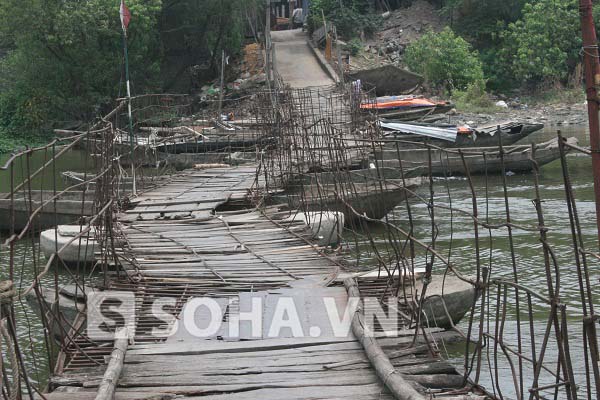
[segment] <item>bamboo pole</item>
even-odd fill
[[[129,332],[128,328],[123,328],[117,332],[115,336],[114,348],[111,354],[109,363],[99,387],[95,400],[114,400],[117,384],[122,372],[125,357],[129,342]]]
[[[373,335],[365,331],[365,325],[364,316],[359,308],[354,315],[351,326],[354,334],[362,345],[372,365],[375,369],[377,375],[397,400],[425,400],[425,397],[416,391],[413,387],[395,368],[391,363],[388,356],[384,352]],[[344,281],[349,297],[353,297],[360,298],[360,294],[356,280],[352,278],[349,278]]]

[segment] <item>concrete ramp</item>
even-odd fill
[[[308,43],[306,34],[299,29],[295,30],[281,31],[275,31],[271,33],[273,43],[275,50],[275,66],[284,82],[288,84],[293,88],[301,88],[313,86],[326,86],[335,84],[334,80],[326,73],[314,54]]]

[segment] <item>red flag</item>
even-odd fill
[[[125,4],[125,0],[121,0],[120,13],[120,17],[123,31],[126,32],[131,19],[131,15],[130,11]]]

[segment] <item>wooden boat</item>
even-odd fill
[[[386,120],[381,122],[384,132],[392,136],[396,139],[409,141],[421,144],[427,142],[439,147],[453,147],[453,148],[498,146],[501,139],[503,146],[509,146],[537,131],[543,129],[544,124],[509,121],[491,124],[474,128],[445,124],[427,124],[415,122],[409,123],[404,123],[400,121]],[[419,144],[413,145],[406,143],[402,143],[402,148],[419,148]]]
[[[71,191],[60,195],[56,201],[49,201],[55,195],[53,191],[41,191],[37,190],[31,192],[31,202],[29,199],[29,195],[20,191],[16,193],[12,202],[9,195],[3,194],[0,200],[0,231],[10,231],[12,223],[11,220],[14,214],[14,230],[19,231],[25,228],[30,218],[31,212],[41,207],[43,209],[35,216],[31,229],[47,229],[57,225],[65,225],[72,224],[79,221],[84,216],[90,216],[94,214],[94,192],[85,192],[85,199],[83,191]]]
[[[326,211],[343,213],[346,223],[359,220],[363,215],[371,219],[381,219],[390,212],[402,201],[413,196],[413,192],[421,183],[421,178],[412,178],[406,181],[406,187],[402,185],[402,181],[387,181],[383,190],[377,185],[373,183],[365,184],[349,184],[341,185],[325,184],[303,185],[293,188],[286,193],[282,193],[271,196],[271,202],[277,204],[286,204],[293,209],[298,209],[304,212]]]
[[[358,183],[366,184],[380,181],[408,179],[424,175],[427,171],[422,167],[405,169],[401,172],[398,166],[394,168],[387,167],[378,169],[374,165],[369,168],[350,170],[346,170],[327,172],[308,173],[295,176],[290,180],[296,185],[300,184],[309,185],[318,183],[323,184]]]
[[[196,153],[192,152],[176,153],[157,152],[157,160],[164,162],[168,165],[179,171],[191,168],[198,164],[221,164],[229,159],[229,153],[206,153],[200,152]]]
[[[445,113],[454,108],[454,104],[447,101],[437,101],[428,99],[421,96],[385,96],[364,102],[359,106],[363,111],[370,112],[376,112],[379,117],[384,118],[391,118],[403,121],[417,120],[426,116]]]
[[[237,135],[232,137],[224,136],[220,139],[205,141],[202,140],[177,143],[165,143],[160,145],[154,146],[155,151],[171,154],[190,153],[198,153],[221,152],[228,151],[232,152],[237,151],[253,151],[258,146],[264,146],[276,143],[275,139],[271,138],[265,138],[254,135],[242,136],[244,135]]]
[[[363,87],[369,90],[374,89],[378,96],[397,94],[411,93],[423,83],[424,78],[419,75],[392,65],[386,65],[376,68],[351,72],[346,76],[351,80],[355,81],[360,80]]]
[[[429,154],[431,154],[431,171],[433,175],[465,175],[465,168],[456,148],[450,151],[422,148],[420,149],[405,149],[399,151],[403,166],[407,168],[424,167],[428,175]],[[498,147],[463,148],[464,158],[471,174],[499,173],[503,171],[502,161]],[[504,146],[504,170],[514,172],[529,172],[534,168],[531,160],[531,145]],[[536,145],[535,159],[540,167],[560,158],[558,139],[554,139]],[[383,150],[375,154],[375,158],[381,167],[391,167],[398,166],[398,150]],[[575,138],[567,138],[567,143],[575,145],[579,142]]]

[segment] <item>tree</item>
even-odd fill
[[[533,84],[545,81],[562,81],[567,78],[570,67],[573,67],[578,59],[578,52],[581,47],[579,16],[576,0],[540,0],[524,5],[522,18],[516,22],[510,24],[506,30],[501,34],[502,42],[502,49],[498,54],[506,63],[505,67],[517,80],[527,84]]]
[[[371,2],[364,0],[312,0],[311,2],[308,22],[309,28],[313,30],[323,26],[323,21],[322,16],[335,24],[338,34],[343,38],[348,40],[358,37],[363,33],[367,35],[372,35],[381,26],[381,19],[379,15],[374,13]]]
[[[1,0],[0,5],[0,44],[9,48],[9,53],[0,63],[0,126],[15,132],[45,129],[71,121],[86,121],[112,105],[112,100],[124,92],[122,35],[119,17],[119,0]],[[207,64],[210,72],[205,78],[216,76],[222,50],[226,50],[229,56],[238,54],[243,42],[246,20],[245,9],[254,6],[256,0],[126,0],[132,16],[128,37],[131,78],[134,93],[158,92],[174,88],[185,93],[191,90],[190,70],[193,65]]]
[[[522,16],[521,11],[527,0],[447,0],[444,5],[443,11],[452,18],[452,28],[462,36],[466,37],[478,48],[482,48],[495,47],[497,34],[505,28],[508,24],[517,20]]]
[[[0,5],[0,25],[4,35],[14,43],[14,47],[2,64],[2,86],[6,88],[0,99],[0,123],[22,129],[35,129],[56,121],[85,119],[97,107],[119,94],[122,62],[122,44],[118,5],[114,0],[63,1],[59,0],[4,0]],[[161,51],[156,28],[157,17],[161,9],[161,0],[129,0],[128,4],[134,17],[130,26],[129,40],[132,81],[141,87],[158,87],[159,56]]]
[[[455,89],[465,90],[470,84],[476,83],[478,84],[484,81],[483,69],[477,53],[464,39],[456,35],[449,27],[438,33],[429,32],[418,40],[407,47],[405,54],[404,61],[411,70],[424,76],[429,84],[445,89],[451,92]]]

